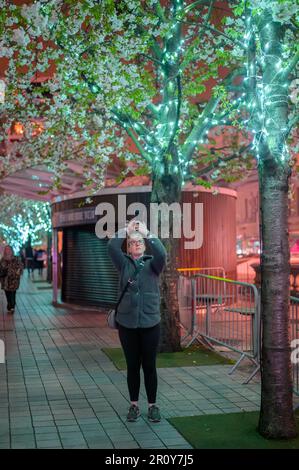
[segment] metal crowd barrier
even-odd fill
[[[290,339],[291,341],[296,339],[299,340],[299,298],[294,297],[290,297]],[[299,363],[292,363],[293,375],[293,390],[295,394],[299,396]]]
[[[178,287],[178,296],[180,315],[180,325],[185,334],[182,338],[182,344],[188,337],[193,337],[195,326],[194,301],[195,303],[193,292],[192,294],[193,285],[190,281],[191,277],[198,273],[209,275],[213,275],[225,278],[226,276],[225,271],[223,267],[207,267],[205,268],[178,268],[178,272],[185,274],[179,276]]]
[[[191,276],[179,276],[178,290],[181,326],[186,333],[181,342],[187,341],[186,348],[197,341],[214,348],[213,344],[221,345],[240,354],[239,359],[229,373],[233,373],[245,357],[249,358],[256,366],[253,372],[244,383],[249,382],[259,370],[260,366],[261,329],[260,322],[260,303],[259,292],[255,285],[226,279],[224,269],[220,267],[204,268],[196,270],[208,273],[217,273],[217,275],[199,274],[193,274],[194,270],[190,270]],[[299,339],[299,298],[290,297],[290,340]],[[292,365],[293,373],[293,392],[299,396],[299,363],[294,361]]]
[[[239,359],[229,373],[233,373],[245,357],[249,358],[255,365],[255,369],[244,383],[248,383],[258,371],[260,367],[260,303],[258,290],[255,285],[231,280],[224,277],[204,274],[197,274],[191,277],[180,276],[178,285],[181,322],[188,334],[182,340],[188,339],[187,347],[197,341],[212,347],[217,344],[241,354]]]

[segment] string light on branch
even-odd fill
[[[5,95],[6,85],[4,81],[5,80],[0,80],[0,102],[2,105],[5,101]]]

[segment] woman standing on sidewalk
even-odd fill
[[[161,418],[159,409],[156,405],[157,383],[156,358],[160,334],[160,307],[159,276],[162,271],[166,261],[166,251],[160,240],[148,231],[144,223],[133,220],[128,225],[126,229],[120,229],[108,243],[108,252],[113,262],[120,274],[120,291],[122,292],[129,279],[133,277],[137,269],[138,274],[129,285],[117,310],[117,317],[119,336],[126,360],[127,366],[127,380],[131,404],[127,417],[127,421],[136,421],[140,413],[138,404],[140,385],[140,366],[143,368],[145,386],[148,402],[148,419],[153,422],[159,422]],[[121,247],[126,236],[128,255],[122,251]],[[145,255],[146,246],[151,246],[153,255]]]
[[[13,253],[11,246],[5,245],[3,256],[0,262],[0,274],[1,288],[5,291],[7,302],[7,313],[14,313],[15,306],[16,302],[16,292],[19,286],[20,282],[20,278],[22,273],[23,267],[22,263],[19,260]]]

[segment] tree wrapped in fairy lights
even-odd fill
[[[233,11],[242,18],[245,24],[238,32],[232,19],[226,19],[235,34],[238,41],[243,41],[244,56],[246,67],[246,74],[239,86],[244,98],[240,107],[239,123],[249,131],[252,137],[252,150],[256,159],[259,178],[261,258],[261,292],[262,338],[261,365],[262,394],[259,430],[266,438],[294,437],[296,433],[292,402],[292,366],[290,358],[290,341],[289,337],[290,325],[290,257],[288,233],[288,196],[290,188],[289,180],[296,161],[296,152],[298,152],[298,101],[295,97],[298,93],[298,61],[299,57],[298,36],[298,7],[291,1],[252,0],[241,2]],[[224,90],[224,102],[228,99]]]
[[[38,245],[43,243],[47,238],[48,233],[50,233],[52,229],[50,214],[50,208],[49,204],[36,201],[26,200],[14,195],[2,195],[0,199],[0,210],[1,214],[0,229],[0,238],[6,243],[12,246],[15,253],[18,254],[30,237],[31,245]]]
[[[212,22],[219,22],[228,10],[203,2],[172,0],[166,2],[130,0],[97,2],[92,0],[82,0],[77,2],[37,1],[29,5],[17,6],[3,0],[2,30],[6,29],[0,55],[7,57],[5,101],[3,108],[2,132],[3,140],[16,121],[24,126],[22,139],[15,142],[0,160],[0,167],[3,176],[12,170],[43,163],[55,172],[54,186],[59,187],[61,177],[70,159],[84,162],[86,186],[94,190],[103,187],[106,168],[112,154],[138,164],[138,173],[150,174],[152,178],[152,202],[169,204],[180,201],[183,183],[189,180],[209,186],[221,176],[230,180],[250,167],[248,159],[248,137],[242,138],[240,130],[234,131],[228,109],[217,110],[222,97],[221,93],[211,93],[211,85],[228,86],[242,73],[243,65],[239,66],[238,57],[231,57],[229,65],[232,69],[225,68],[230,54],[225,48],[226,38],[213,32]],[[176,261],[178,250],[178,238],[164,239],[168,252],[168,263],[162,279],[162,319],[163,325],[162,350],[180,350],[180,337]],[[225,124],[227,133],[240,136],[236,145],[223,147],[211,142],[206,145],[213,131]],[[237,108],[242,97],[237,96],[232,105],[233,110]],[[128,139],[135,144],[135,151],[129,150]],[[200,176],[208,172],[210,181],[206,181]],[[36,128],[39,122],[43,130],[39,133]],[[202,48],[201,34],[206,40]],[[207,81],[213,82],[207,89]]]

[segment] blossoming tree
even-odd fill
[[[243,83],[246,94],[247,119],[245,124],[254,136],[253,147],[258,165],[260,196],[262,253],[261,263],[262,355],[261,367],[262,385],[262,395],[259,431],[268,438],[291,437],[296,436],[296,429],[292,406],[292,390],[289,333],[290,320],[289,315],[289,285],[290,263],[288,232],[288,202],[289,180],[294,162],[294,151],[298,146],[291,149],[289,144],[295,141],[298,118],[298,103],[294,97],[297,87],[296,70],[299,58],[298,37],[298,9],[292,1],[252,1],[241,4],[240,13],[244,15],[246,29],[245,42],[247,57],[247,72]]]
[[[223,68],[229,56],[225,48],[226,39],[207,28],[211,21],[219,21],[223,15],[222,9],[214,8],[213,3],[172,0],[166,2],[130,0],[97,2],[92,0],[70,1],[37,1],[31,4],[18,5],[2,0],[1,28],[4,32],[0,55],[6,58],[6,85],[2,124],[3,138],[15,123],[23,124],[22,140],[16,141],[1,160],[3,175],[15,168],[43,163],[55,171],[57,186],[69,159],[82,160],[85,165],[86,184],[99,187],[103,186],[106,166],[113,151],[122,159],[133,160],[139,164],[139,172],[152,173],[152,202],[170,204],[180,201],[182,186],[185,180],[194,178],[194,164],[198,165],[197,157],[201,155],[200,166],[208,165],[212,181],[220,176],[216,166],[221,166],[221,174],[231,178],[232,170],[227,168],[227,162],[238,156],[240,144],[232,154],[204,146],[210,129],[221,124],[231,125],[230,113],[239,106],[239,96],[229,109],[222,108],[216,111],[222,95],[218,92],[213,95],[205,89],[207,81],[224,86],[231,84],[244,68],[237,68],[237,53],[230,61],[231,71]],[[167,267],[162,279],[163,350],[180,349],[176,261],[178,239],[165,240],[169,255]],[[125,145],[128,135],[138,151],[130,152]],[[235,171],[249,167],[244,158]],[[200,47],[200,35],[205,36],[206,46]],[[246,143],[240,150],[248,148]]]
[[[289,293],[290,257],[288,235],[288,195],[290,188],[289,181],[292,169],[296,164],[296,152],[298,152],[298,90],[298,7],[292,1],[286,0],[251,0],[239,2],[230,2],[235,18],[229,16],[225,19],[226,29],[218,34],[226,34],[227,39],[233,37],[241,49],[240,54],[246,67],[246,73],[234,89],[239,91],[243,97],[239,105],[239,112],[235,117],[238,124],[247,130],[252,136],[252,150],[256,159],[259,178],[260,198],[261,284],[262,338],[261,371],[262,393],[259,432],[267,438],[281,438],[294,437],[296,433],[292,402],[292,388],[289,332],[290,328]],[[222,96],[222,106],[229,106],[231,97],[228,88],[220,87],[218,91]]]

